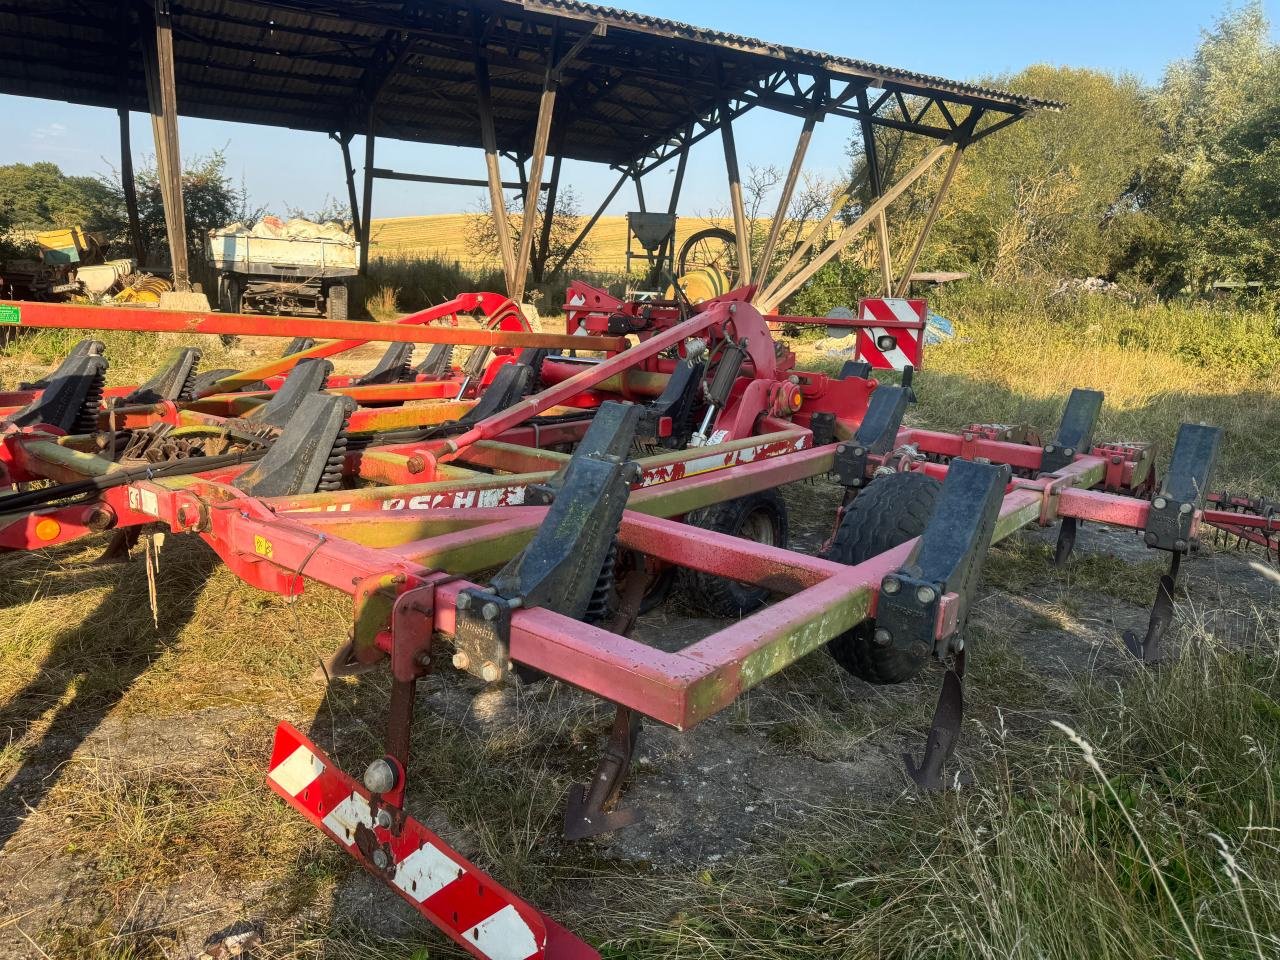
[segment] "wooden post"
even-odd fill
[[[154,9],[154,29],[148,43],[144,43],[144,64],[156,152],[157,174],[161,189],[175,290],[188,291],[190,286],[185,214],[183,205],[181,160],[177,124],[176,85],[171,16],[167,4],[157,0]]]
[[[508,295],[516,299],[516,271],[515,256],[507,218],[507,212],[502,186],[497,142],[492,108],[491,89],[488,65],[484,50],[478,38],[475,50],[475,61],[477,88],[477,99],[482,141],[485,157],[492,215],[504,272]]]
[[[127,214],[129,233],[135,259],[140,268],[146,265],[147,257],[147,249],[142,235],[131,147],[129,108],[126,103],[117,109],[120,129],[121,182]]]
[[[762,312],[771,312],[857,236],[895,199],[938,161],[951,147],[951,143],[943,143],[932,149],[917,165],[873,203],[826,248],[790,279],[778,278],[779,283],[764,294],[761,306]]]
[[[898,297],[904,297],[909,291],[911,277],[915,270],[925,245],[938,216],[942,204],[949,191],[955,173],[965,151],[965,144],[961,143],[956,146],[936,195],[933,200],[918,238],[904,267],[904,271],[893,294]]]
[[[375,128],[376,111],[372,103],[369,107],[365,141],[365,153],[363,177],[363,188],[359,260],[359,271],[362,276],[367,273],[370,255],[372,227],[372,203],[376,141]]]
[[[873,199],[878,199],[883,193],[883,172],[880,164],[873,126],[869,118],[870,109],[865,89],[858,93],[857,100],[862,116],[860,121],[870,189]],[[881,269],[883,296],[890,296],[893,288],[893,273],[886,213],[882,210],[876,219],[879,264]]]
[[[517,302],[521,302],[524,295],[530,258],[533,247],[533,237],[537,214],[537,207],[559,83],[560,65],[556,63],[556,48],[558,36],[553,34],[546,73],[540,100],[525,198],[519,250],[516,261],[515,284],[509,295]]]
[[[350,144],[352,139],[352,133],[344,132],[332,134],[335,140],[339,143],[343,160],[345,182],[347,187],[353,235],[359,240],[363,240],[363,232],[355,182],[355,169],[351,160]]]
[[[757,279],[762,285],[768,276],[770,263],[780,237],[784,222],[803,164],[817,120],[817,112],[809,114],[806,118],[796,145],[792,161],[779,200],[772,224],[756,270]]]
[[[729,105],[726,100],[720,106],[722,140],[728,177],[731,203],[734,218],[739,274],[737,285],[743,286],[751,284],[752,270],[750,258],[750,229],[744,208],[738,160]]]

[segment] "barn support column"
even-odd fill
[[[176,85],[171,16],[167,0],[156,0],[154,7],[154,31],[147,31],[148,39],[144,44],[144,61],[148,98],[156,150],[157,175],[160,183],[175,289],[183,292],[190,289],[186,223],[182,190],[182,171],[177,122]]]
[[[861,116],[860,121],[870,192],[874,201],[883,195],[883,171],[880,161],[873,126],[870,120],[870,108],[865,90],[858,93],[857,99]],[[883,296],[891,296],[893,289],[893,270],[886,212],[882,209],[875,220],[878,250],[878,260],[881,272]]]
[[[360,234],[359,271],[362,276],[367,273],[370,253],[372,226],[372,206],[376,141],[375,128],[375,107],[371,105],[369,109],[365,140],[365,152],[363,176],[363,194],[360,215],[361,229]]]
[[[796,145],[791,164],[781,192],[768,237],[762,251],[756,273],[757,278],[762,285],[768,276],[771,261],[782,231],[787,211],[791,202],[797,182],[802,171],[804,161],[818,117],[816,110],[806,117]]]
[[[745,213],[736,145],[732,127],[732,115],[727,101],[720,105],[721,122],[720,126],[729,185],[731,203],[734,221],[739,274],[738,285],[745,286],[751,284],[752,272],[750,257],[750,227]]]
[[[142,235],[131,146],[129,109],[127,103],[118,108],[120,135],[120,168],[121,184],[125,202],[130,240],[135,260],[140,268],[146,265],[147,251]]]
[[[549,256],[553,222],[557,204],[562,162],[562,157],[558,147],[553,159],[550,175],[545,209],[542,220],[539,240],[531,267],[533,277],[536,282],[543,282],[546,278],[546,267]]]
[[[515,255],[511,238],[500,170],[498,150],[492,105],[490,80],[487,60],[479,39],[476,40],[475,59],[477,100],[482,142],[485,158],[492,216],[502,262],[507,293],[514,298],[516,283]]]
[[[355,169],[352,163],[350,146],[353,135],[347,131],[330,133],[331,138],[339,144],[343,161],[344,179],[346,184],[353,235],[359,240],[363,240],[363,233],[355,179]]]

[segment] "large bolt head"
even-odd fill
[[[1163,497],[1156,497],[1153,502],[1153,506],[1158,510],[1162,510],[1166,508],[1168,503],[1167,499]]]
[[[1174,550],[1181,552],[1187,550],[1188,544],[1186,540],[1179,539],[1174,541]]]
[[[929,645],[922,641],[915,641],[912,645],[911,652],[914,657],[922,659],[928,656],[930,649]]]
[[[462,652],[458,652],[453,655],[452,663],[455,668],[464,671],[468,669],[470,665],[470,659],[467,653]]]
[[[377,813],[375,820],[378,826],[384,829],[390,829],[392,825],[393,819],[390,812],[385,809],[380,809]]]
[[[926,605],[931,603],[937,598],[937,592],[933,587],[926,585],[922,585],[916,589],[916,597],[919,603]]]
[[[1144,537],[1145,543],[1149,546],[1154,546],[1158,541],[1158,535],[1153,532],[1147,532]]]
[[[456,609],[465,611],[471,606],[472,598],[469,593],[463,592],[458,595],[456,602]]]
[[[389,858],[383,849],[376,849],[372,855],[372,861],[377,868],[381,870],[385,870],[389,863]]]
[[[376,794],[385,793],[395,788],[397,777],[395,768],[386,758],[380,758],[370,763],[363,774],[363,783],[370,792]]]
[[[890,576],[885,578],[882,582],[881,589],[885,594],[895,594],[899,592],[901,588],[901,582],[895,577]]]
[[[492,601],[487,601],[481,609],[482,617],[487,621],[492,621],[498,618],[500,611],[498,604]]]
[[[490,683],[497,682],[501,677],[501,672],[498,666],[492,662],[486,662],[482,668],[482,677],[485,681]]]
[[[1181,503],[1179,510],[1180,514],[1187,514],[1192,512],[1193,506],[1189,503]]]
[[[892,641],[892,634],[887,628],[879,627],[874,632],[873,639],[875,643],[881,646],[888,646]]]

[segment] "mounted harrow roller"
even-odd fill
[[[899,386],[871,379],[872,360],[852,358],[839,377],[802,369],[751,303],[751,286],[706,302],[625,302],[578,283],[570,288],[565,334],[534,333],[505,298],[473,294],[390,325],[293,320],[248,328],[243,317],[14,304],[28,325],[307,336],[269,364],[200,381],[197,350],[182,351],[142,387],[102,389],[107,360],[100,342],[88,341],[45,381],[6,395],[0,461],[9,483],[53,482],[0,497],[0,548],[35,549],[110,530],[125,538],[147,525],[201,537],[246,584],[287,597],[316,582],[354,598],[352,637],[332,658],[335,674],[387,663],[393,682],[381,756],[372,756],[360,781],[343,772],[299,730],[281,723],[266,776],[272,790],[475,957],[589,959],[596,951],[463,858],[406,811],[417,682],[442,663],[430,657],[433,641],[452,645],[452,667],[491,683],[555,677],[613,705],[616,717],[590,783],[570,788],[564,831],[576,839],[635,824],[640,816],[621,797],[644,719],[688,731],[789,665],[824,646],[844,668],[872,683],[900,683],[939,663],[943,679],[923,755],[907,758],[907,773],[923,790],[944,788],[963,721],[967,622],[989,546],[1028,526],[1061,524],[1056,560],[1068,563],[1082,520],[1131,529],[1170,560],[1145,632],[1126,635],[1127,648],[1146,662],[1167,656],[1176,575],[1206,524],[1271,548],[1280,525],[1269,505],[1208,495],[1221,431],[1184,424],[1162,478],[1149,445],[1100,443],[1094,436],[1102,394],[1075,390],[1048,441],[1027,427],[992,422],[949,433],[903,425],[914,396],[909,365]],[[735,620],[674,652],[631,636],[640,610],[661,602],[675,574]],[[832,501],[833,534],[820,557],[787,550],[784,484],[831,475],[843,489]],[[364,376],[334,375],[329,359],[372,340],[391,343],[382,361]],[[901,306],[879,304],[841,322],[853,330],[914,329]],[[440,326],[478,310],[480,329]],[[462,368],[453,365],[453,344],[476,347]],[[434,345],[414,368],[412,343]],[[787,322],[829,324],[829,318],[784,318]]]

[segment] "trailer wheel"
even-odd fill
[[[326,295],[326,317],[331,320],[344,320],[348,319],[349,294],[346,285],[338,284],[329,288]]]
[[[690,525],[781,548],[787,547],[788,519],[785,501],[775,489],[761,492],[710,506],[689,513],[684,520]],[[771,592],[766,588],[746,585],[730,579],[683,568],[680,573],[680,581],[688,602],[712,615],[722,617],[738,617],[757,610],[767,602]]]
[[[922,473],[911,472],[893,474],[874,479],[846,510],[826,559],[850,565],[861,563],[920,535],[928,523],[941,489],[939,481]],[[850,673],[870,683],[891,684],[907,681],[920,670],[926,660],[889,646],[882,646],[874,642],[875,621],[870,619],[831,640],[827,648],[831,656]]]

